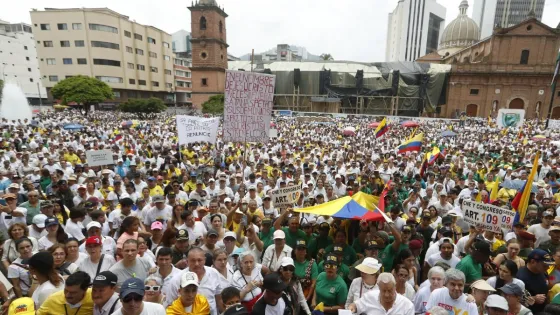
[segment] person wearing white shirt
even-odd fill
[[[467,302],[467,296],[463,293],[465,281],[465,277],[464,273],[456,269],[450,268],[445,273],[445,280],[446,282],[445,287],[434,290],[431,295],[425,307],[426,310],[430,310],[433,306],[439,306],[447,310],[454,310],[455,314],[478,314],[477,305],[473,302]]]
[[[145,294],[145,288],[143,280],[136,278],[128,278],[122,285],[120,289],[120,300],[123,306],[111,315],[137,314],[140,315],[161,315],[166,313],[165,307],[160,304],[143,301],[143,298]],[[138,310],[142,310],[139,314]]]
[[[93,278],[92,285],[92,298],[94,305],[93,315],[110,315],[122,307],[122,305],[118,295],[116,292],[117,276],[109,271],[99,272],[99,274]]]
[[[538,224],[534,224],[529,227],[527,231],[534,234],[536,239],[535,248],[536,248],[542,243],[546,241],[550,240],[549,231],[550,228],[555,216],[553,210],[548,210],[543,212],[542,218],[542,222]]]
[[[9,236],[8,230],[11,225],[15,223],[21,223],[26,226],[27,226],[26,222],[27,210],[26,208],[20,207],[17,206],[17,195],[10,193],[6,193],[3,197],[7,204],[6,206],[0,206],[0,212],[1,210],[0,219],[0,227],[4,236],[4,239],[10,239],[10,234]]]
[[[379,290],[370,290],[354,303],[350,304],[347,308],[354,313],[372,315],[377,315],[381,314],[388,315],[414,315],[414,307],[412,302],[402,295],[396,292],[396,281],[394,277],[391,273],[381,273],[378,278],[377,283]]]
[[[287,257],[291,257],[292,252],[292,248],[285,244],[285,235],[284,231],[280,230],[276,230],[273,235],[274,244],[269,246],[265,251],[262,261],[263,269],[272,271],[280,269],[282,258]]]
[[[76,209],[70,212],[70,218],[67,222],[64,231],[72,237],[77,239],[80,242],[85,239],[82,231],[85,227],[81,224],[85,217],[85,212],[81,209]]]
[[[363,262],[354,268],[361,272],[361,277],[354,278],[351,284],[349,289],[345,306],[346,310],[353,303],[359,299],[367,293],[373,290],[379,290],[376,284],[377,280],[377,274],[382,266],[376,258],[367,257],[362,261]]]

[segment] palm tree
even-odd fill
[[[324,53],[320,55],[320,57],[322,60],[329,61],[333,61],[334,59],[331,54],[325,53]]]

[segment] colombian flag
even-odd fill
[[[436,146],[435,146],[431,154],[429,155],[428,162],[429,165],[433,165],[436,161],[440,154],[440,149]]]
[[[537,151],[534,161],[532,169],[525,183],[523,188],[518,192],[514,199],[512,203],[512,207],[517,210],[518,214],[515,221],[523,222],[525,216],[529,201],[530,194],[532,189],[532,184],[537,172],[540,154]]]
[[[376,139],[380,137],[388,131],[388,127],[387,123],[386,118],[384,118],[376,129],[375,132]]]
[[[422,146],[423,136],[423,134],[421,133],[408,140],[407,140],[401,144],[398,148],[398,153],[400,154],[405,152],[416,151],[420,151]]]

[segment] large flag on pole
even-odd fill
[[[412,138],[403,142],[398,148],[398,153],[400,154],[405,152],[416,151],[420,151],[422,146],[423,136],[422,132]]]
[[[523,188],[518,193],[515,197],[512,203],[512,207],[517,210],[519,217],[519,222],[523,222],[525,216],[529,201],[531,190],[532,190],[533,182],[537,172],[540,155],[537,151],[531,171],[525,183]]]
[[[375,132],[376,139],[380,137],[388,131],[388,127],[386,118],[384,118],[376,129]]]

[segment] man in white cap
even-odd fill
[[[414,307],[412,302],[402,295],[397,293],[396,288],[396,281],[394,277],[391,273],[381,273],[378,278],[377,283],[379,290],[373,290],[369,291],[360,298],[354,303],[349,305],[348,309],[354,313],[372,315],[382,314],[391,315],[414,315]]]
[[[45,221],[47,218],[47,216],[43,214],[38,214],[34,216],[32,220],[32,224],[28,226],[29,234],[30,237],[33,237],[38,240],[43,236],[47,235],[47,231],[45,229]]]
[[[269,246],[265,251],[262,262],[263,268],[264,273],[273,272],[280,268],[282,259],[285,257],[291,257],[292,248],[286,244],[285,238],[286,238],[284,231],[280,230],[276,230],[273,234],[274,244]]]
[[[181,279],[179,291],[179,296],[172,304],[168,306],[167,311],[168,314],[210,314],[210,307],[208,301],[205,296],[199,293],[198,292],[199,283],[197,274],[193,272],[185,272],[181,275]]]
[[[96,221],[91,221],[86,225],[87,237],[97,236],[101,239],[102,243],[102,249],[101,253],[106,255],[113,256],[117,251],[116,244],[115,240],[111,237],[104,237],[102,234],[102,226],[100,222]],[[87,253],[86,248],[85,242],[80,245],[79,250],[80,252]]]
[[[497,295],[490,295],[484,304],[485,310],[487,315],[504,315],[508,314],[509,308],[507,301],[504,297]]]

